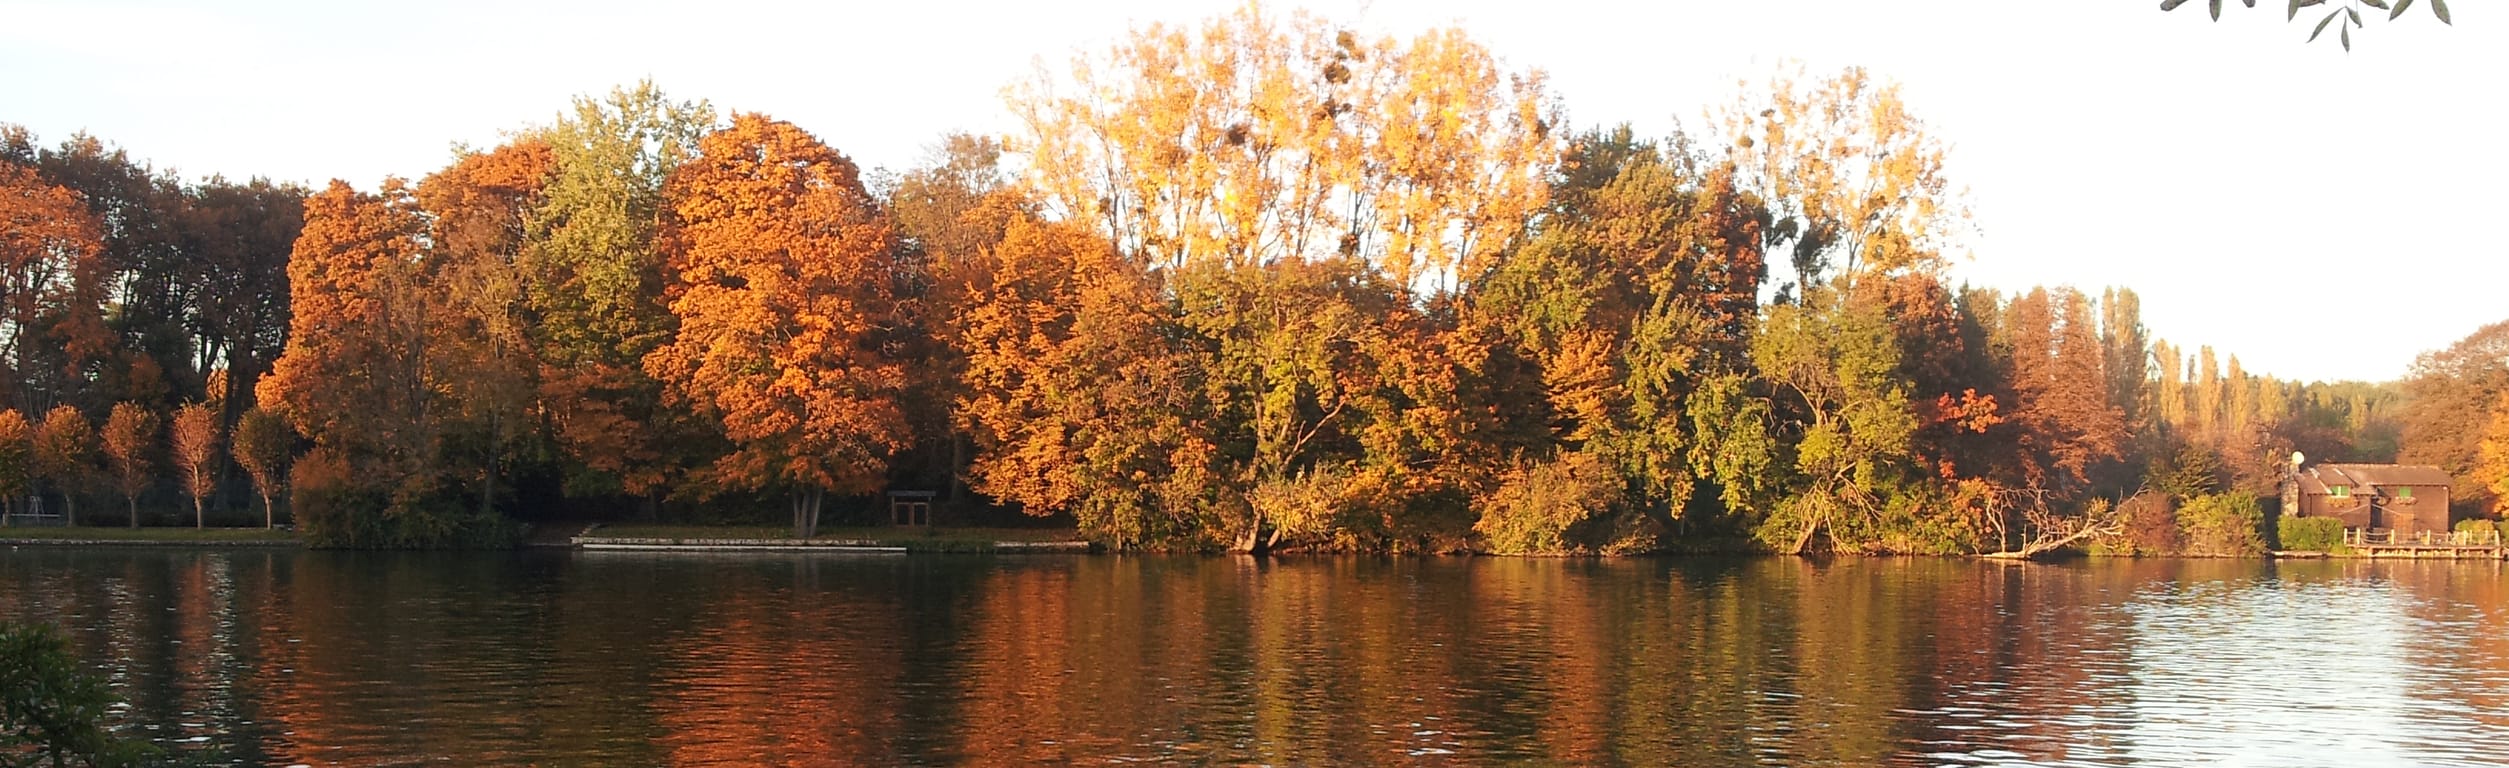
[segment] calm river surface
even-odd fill
[[[27,548],[0,551],[0,616],[60,622],[131,703],[125,717],[161,741],[209,748],[244,765],[822,765],[1091,763],[1817,765],[2509,765],[2509,577],[2498,563],[2143,561],[2010,566],[1941,559],[1568,560],[1047,556],[1000,557],[549,553],[463,554]]]

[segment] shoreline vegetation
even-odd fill
[[[2403,383],[2293,382],[2245,371],[2236,355],[2156,339],[2131,288],[1994,290],[1955,279],[1974,228],[1948,152],[1897,85],[1858,68],[1816,75],[1794,65],[1741,89],[1704,124],[1652,139],[1617,126],[1576,127],[1539,70],[1508,63],[1456,28],[1393,35],[1252,3],[1213,19],[1135,29],[1005,90],[1016,125],[1003,136],[950,135],[916,168],[867,171],[796,124],[667,96],[650,82],[591,97],[493,147],[464,147],[438,172],[373,188],[182,178],[85,134],[50,145],[0,125],[0,279],[0,500],[74,521],[292,524],[306,547],[374,549],[514,547],[531,515],[777,527],[799,541],[886,519],[887,491],[928,492],[937,521],[973,528],[1044,518],[1107,550],[1552,554],[1753,552],[2043,556],[2065,553],[2255,557],[2273,549],[2276,485],[2294,450],[2320,460],[2434,463],[2457,477],[2461,517],[2490,517],[2509,470],[2509,322],[2424,356]]]
[[[997,555],[1004,554],[1105,554],[1115,551],[1082,537],[1075,528],[832,527],[816,531],[807,539],[795,538],[790,528],[768,525],[597,524],[556,544],[533,545],[581,550],[673,550],[721,552],[872,551],[901,554]],[[292,531],[239,528],[112,528],[0,527],[0,547],[306,547],[306,542]],[[2368,553],[2341,544],[2339,530],[2331,545],[2319,545],[2312,539],[2298,540],[2299,548],[2218,554],[2116,552],[2095,548],[2055,552],[2045,556],[2019,557],[1996,553],[1968,556],[1991,561],[2011,562],[2080,559],[2423,559],[2488,560],[2509,559],[2509,549]],[[1695,546],[1685,550],[1603,555],[1592,553],[1514,553],[1523,556],[1610,557],[1653,557],[1771,555],[1766,549],[1739,542],[1727,547]],[[2496,524],[2491,521],[2467,521],[2459,530],[2479,530]],[[1461,551],[1446,555],[1488,556],[1492,553]],[[1870,553],[1875,556],[1909,556],[1896,553]]]

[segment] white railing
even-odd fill
[[[2422,531],[2411,534],[2404,534],[2392,529],[2347,529],[2343,537],[2347,546],[2416,546],[2439,547],[2498,547],[2504,545],[2501,531],[2495,528],[2441,532],[2437,531]]]

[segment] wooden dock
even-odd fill
[[[2425,531],[2410,535],[2382,529],[2348,529],[2345,534],[2345,544],[2355,557],[2384,558],[2469,559],[2503,559],[2506,550],[2499,530],[2442,532]]]

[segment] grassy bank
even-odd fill
[[[810,541],[814,543],[904,547],[910,552],[955,553],[984,553],[1002,551],[1005,543],[1075,542],[1084,540],[1075,529],[1033,528],[955,528],[839,527],[822,529]],[[773,526],[607,525],[588,531],[587,539],[633,539],[674,540],[683,542],[741,540],[794,541],[790,528]]]
[[[0,527],[0,542],[33,544],[110,543],[152,544],[295,545],[300,541],[293,531],[281,529],[238,528],[145,527],[136,529],[123,527],[49,527]]]

